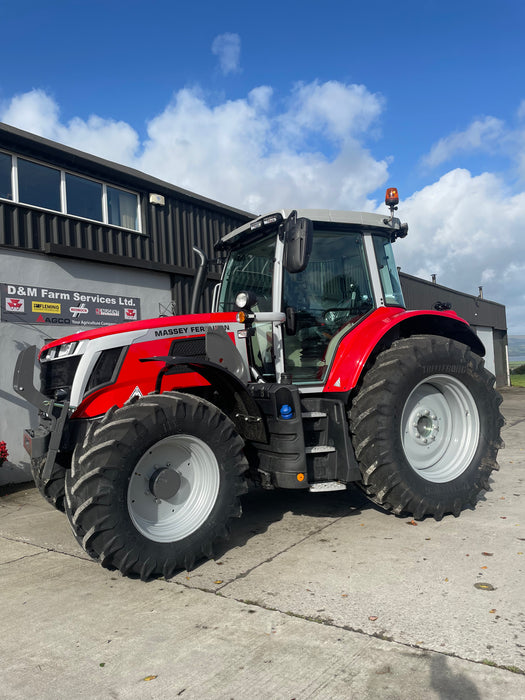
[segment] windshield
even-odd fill
[[[405,307],[398,273],[391,244],[386,237],[373,235],[375,253],[383,291],[385,305]]]
[[[228,312],[237,310],[235,303],[236,296],[240,291],[252,292],[257,300],[252,310],[256,312],[272,311],[272,285],[275,248],[275,234],[255,242],[231,253],[224,274],[219,298],[218,311]]]
[[[306,383],[323,381],[341,337],[373,307],[373,297],[364,252],[362,235],[343,231],[315,230],[312,249],[307,269],[294,275],[284,271],[283,288],[283,312],[288,308],[294,309],[295,331],[287,333],[284,338],[285,370],[292,375],[294,383]]]

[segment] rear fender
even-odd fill
[[[356,386],[367,363],[396,339],[413,335],[432,334],[454,339],[468,346],[476,354],[483,357],[486,349],[468,323],[452,312],[422,311],[409,311],[388,307],[381,307],[365,319],[341,340],[324,389],[325,392],[349,392]]]

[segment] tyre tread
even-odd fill
[[[169,576],[182,568],[190,569],[202,558],[213,556],[214,541],[227,537],[229,520],[240,517],[242,511],[239,497],[247,491],[246,473],[248,464],[244,455],[244,443],[229,419],[213,405],[203,399],[174,392],[167,392],[160,395],[149,395],[119,408],[111,409],[98,424],[88,431],[81,447],[75,452],[72,469],[66,484],[68,518],[76,538],[86,551],[106,568],[117,568],[125,575],[136,576],[144,580],[157,576]],[[173,426],[186,426],[180,430],[188,432],[190,426],[199,426],[223,454],[221,473],[225,479],[216,516],[205,523],[205,537],[193,532],[175,548],[170,544],[169,555],[161,555],[162,546],[144,537],[136,530],[130,534],[129,529],[131,519],[113,513],[117,484],[122,477],[122,470],[132,469],[131,463],[139,447],[143,450],[147,437],[151,439],[150,430],[155,430],[154,442],[173,433]],[[125,493],[117,498],[125,498]]]
[[[489,479],[492,471],[499,469],[496,459],[497,450],[504,444],[499,434],[504,421],[499,409],[502,398],[493,388],[494,377],[485,369],[483,359],[471,352],[468,347],[451,339],[439,336],[420,335],[398,340],[378,355],[374,364],[364,377],[349,413],[350,432],[356,458],[359,464],[362,476],[359,485],[371,500],[397,515],[410,514],[417,520],[429,515],[439,520],[447,513],[457,516],[465,506],[473,507],[482,491],[490,488]],[[418,480],[405,478],[398,464],[400,456],[392,456],[391,432],[392,418],[397,408],[395,404],[399,383],[417,367],[432,364],[428,359],[436,357],[435,361],[452,365],[459,365],[476,377],[487,398],[487,409],[493,418],[494,428],[490,436],[476,473],[471,477],[470,492],[461,496],[455,495],[447,498],[435,496],[438,488],[426,489],[424,480],[418,477],[422,484],[414,483]]]

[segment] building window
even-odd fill
[[[21,202],[61,212],[60,187],[61,174],[59,170],[19,158],[18,161],[18,176],[19,198]]]
[[[65,174],[66,190],[67,212],[74,215],[99,221],[103,221],[102,204],[102,184],[85,178],[68,173]]]
[[[0,197],[7,199],[13,199],[12,190],[12,182],[11,178],[12,160],[10,155],[4,153],[0,153]]]
[[[113,225],[121,226],[126,228],[137,229],[137,195],[122,190],[108,186],[107,191],[108,222]]]
[[[7,199],[91,220],[140,232],[140,202],[137,194],[91,179],[0,151],[0,198]]]

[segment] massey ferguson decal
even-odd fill
[[[181,326],[155,329],[153,332],[155,337],[178,336],[190,336],[198,334],[205,334],[207,330],[212,329],[223,328],[227,331],[230,331],[230,324],[206,324],[208,325]]]
[[[13,297],[5,297],[5,310],[9,312],[24,313],[25,309],[24,299],[17,298]]]
[[[0,283],[1,303],[1,321],[14,323],[33,324],[50,324],[92,326],[103,326],[130,321],[140,320],[140,298],[101,293],[85,292],[16,284]]]

